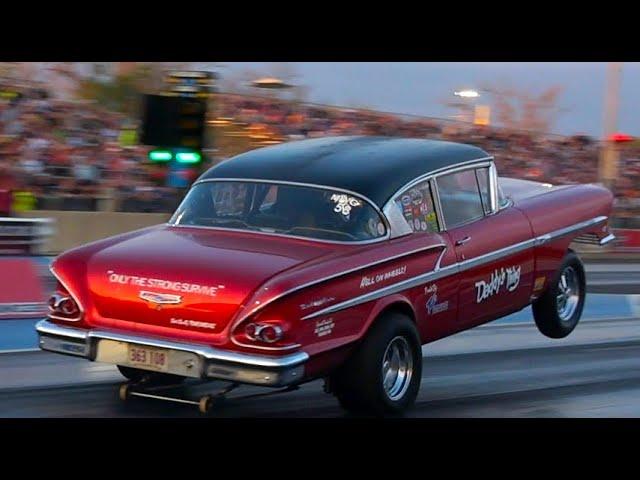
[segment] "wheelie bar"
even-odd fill
[[[212,394],[208,394],[201,396],[198,400],[158,394],[169,388],[176,386],[174,385],[151,385],[147,387],[148,382],[127,382],[120,385],[119,392],[119,396],[122,401],[126,401],[133,397],[137,397],[197,406],[199,411],[204,414],[208,413],[214,404],[223,402],[227,398],[227,394],[239,387],[239,384],[232,384]],[[281,393],[286,393],[296,390],[300,387],[296,385],[273,391],[232,397],[234,401],[238,401],[246,399],[269,396]]]
[[[238,387],[238,384],[232,384],[216,393],[201,396],[197,401],[184,398],[155,394],[150,392],[162,389],[170,388],[170,386],[164,386],[146,389],[136,389],[139,385],[135,383],[128,382],[121,384],[119,391],[119,396],[122,401],[128,401],[132,396],[176,403],[193,405],[197,406],[199,411],[204,414],[209,412],[212,407],[217,400],[223,400],[227,394]]]

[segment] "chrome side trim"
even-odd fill
[[[616,238],[614,234],[610,234],[600,240],[599,243],[600,246],[603,246],[611,242]]]
[[[405,219],[401,211],[396,202],[390,202],[385,205],[383,212],[387,219],[390,225],[391,238],[396,238],[413,233],[413,231]]]
[[[432,197],[434,204],[438,221],[440,232],[446,231],[446,224],[442,207],[438,186],[435,178],[430,178],[429,180],[431,188]]]
[[[301,320],[307,320],[355,306],[393,294],[404,290],[409,289],[429,281],[433,281],[459,272],[459,267],[457,263],[434,271],[428,272],[382,288],[331,306],[313,313],[302,318]]]
[[[489,262],[526,250],[535,246],[536,244],[536,239],[530,239],[504,248],[457,263],[460,267],[460,272],[468,270]]]
[[[441,269],[441,262],[447,250],[447,248],[445,247],[438,258],[435,267],[435,271],[437,271]]]
[[[297,286],[275,296],[267,301],[240,315],[234,322],[229,332],[233,332],[238,325],[247,318],[266,306],[283,297],[302,289],[358,271],[364,269],[369,268],[373,266],[391,261],[420,252],[438,248],[446,248],[445,243],[438,243],[416,249],[379,260],[360,266],[350,269]]]
[[[489,182],[491,209],[492,213],[497,213],[499,209],[498,188],[498,179],[497,170],[494,162],[491,162],[489,169]]]
[[[315,312],[302,318],[302,320],[306,320],[329,314],[364,303],[417,286],[423,283],[437,280],[444,277],[458,273],[537,246],[575,231],[606,221],[607,216],[601,216],[530,239],[477,257],[450,265],[439,269],[440,258],[433,272],[429,272],[417,276],[347,300]]]
[[[208,360],[214,360],[227,363],[235,363],[245,365],[268,368],[287,368],[296,366],[308,360],[309,356],[306,352],[298,352],[280,357],[272,357],[261,355],[244,354],[217,349],[204,345],[184,343],[126,334],[101,329],[85,330],[57,325],[43,319],[36,326],[36,330],[40,334],[73,339],[88,342],[93,339],[102,339],[132,343],[149,346],[189,352],[197,354]]]
[[[598,216],[586,221],[581,222],[561,229],[556,230],[540,236],[536,237],[536,246],[544,244],[551,240],[571,233],[575,231],[595,225],[606,221],[608,217],[606,216]]]

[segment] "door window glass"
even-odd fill
[[[437,183],[439,195],[445,223],[447,229],[478,219],[484,216],[484,212],[477,179],[474,168],[463,171],[441,176],[437,178]]]

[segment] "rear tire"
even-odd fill
[[[583,265],[578,256],[570,250],[565,257],[552,282],[540,298],[533,302],[532,307],[535,322],[540,332],[550,338],[558,339],[568,336],[576,327],[581,317],[586,297],[586,277]]]
[[[422,368],[422,355],[420,339],[415,326],[411,319],[405,315],[397,312],[389,312],[375,322],[360,345],[342,367],[332,375],[330,381],[333,392],[342,407],[351,413],[380,415],[401,413],[413,405],[420,387]]]

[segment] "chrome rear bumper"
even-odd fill
[[[304,363],[310,358],[306,352],[298,352],[279,357],[238,353],[216,349],[205,345],[183,343],[148,337],[137,336],[109,330],[95,329],[90,330],[58,325],[44,319],[35,326],[39,336],[39,346],[42,350],[85,358],[93,361],[106,361],[98,356],[98,347],[101,341],[111,344],[116,342],[169,350],[177,355],[191,355],[200,360],[195,367],[196,371],[189,372],[186,376],[217,379],[241,383],[278,387],[289,385],[301,380],[304,373]],[[120,362],[105,360],[109,363],[120,364]],[[184,368],[191,368],[192,363]]]

